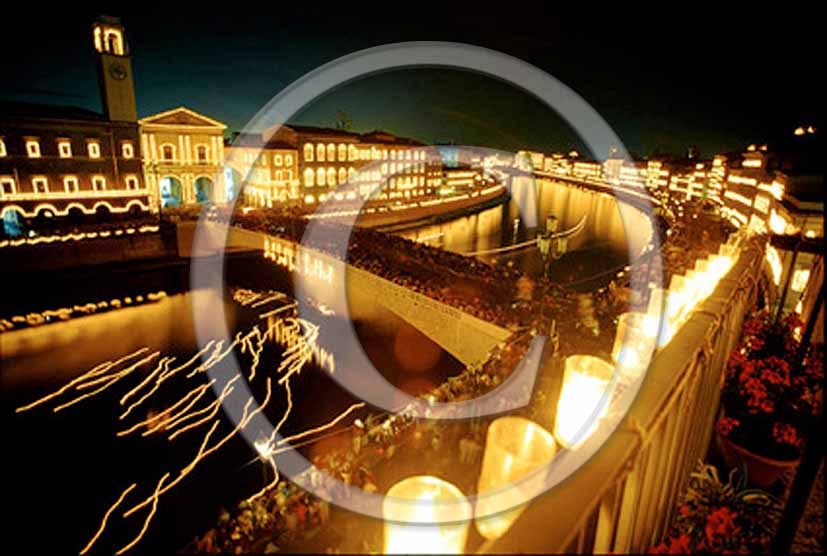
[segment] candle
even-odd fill
[[[599,419],[605,415],[608,409],[608,398],[606,394],[614,372],[612,365],[597,357],[586,355],[574,355],[566,358],[563,382],[558,402],[554,433],[556,439],[562,446],[574,449],[596,430]]]
[[[556,451],[556,444],[552,435],[542,427],[524,417],[508,416],[499,418],[492,422],[488,429],[482,467],[478,483],[478,495],[475,511],[475,521],[477,529],[482,536],[490,540],[497,539],[507,531],[525,508],[524,498],[518,485],[513,484],[551,460]],[[493,512],[504,507],[511,508],[492,515]]]
[[[460,490],[453,484],[432,476],[414,476],[398,482],[389,489],[383,503],[384,531],[384,553],[390,554],[459,554],[463,552],[466,541],[469,523],[472,516],[471,506]]]
[[[658,330],[656,318],[642,312],[628,312],[620,315],[612,353],[613,360],[619,368],[621,374],[630,378],[635,379],[641,376],[651,358],[652,353],[655,347],[655,340]]]

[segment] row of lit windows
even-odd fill
[[[351,168],[347,170],[342,166],[337,172],[335,168],[318,168],[315,172],[310,167],[304,171],[304,183],[305,187],[323,186],[333,186],[337,185],[337,177],[340,184],[348,181],[355,173],[355,169]]]
[[[258,166],[267,166],[268,158],[266,152],[263,152],[256,156],[255,151],[251,151],[244,152],[244,162],[251,164],[255,163]],[[293,166],[293,154],[273,154],[273,166],[281,167],[285,166],[289,167]]]
[[[43,176],[37,176],[32,178],[31,182],[34,193],[43,195],[51,193],[80,193],[78,177],[74,176],[64,176],[62,181],[64,190],[60,191],[51,186],[47,177]],[[10,176],[2,176],[0,179],[0,190],[3,195],[13,195],[17,193],[17,185],[14,178]],[[93,191],[107,191],[107,181],[105,176],[96,175],[91,178]],[[140,186],[138,176],[130,175],[125,177],[125,185],[127,190],[138,190]]]
[[[270,175],[269,171],[255,168],[249,172],[249,181],[252,183],[261,183],[270,181]],[[273,181],[279,182],[286,181],[292,181],[293,178],[293,174],[292,170],[275,170],[273,173]]]
[[[161,152],[161,161],[176,161],[176,147],[171,144],[164,144],[160,146]],[[197,145],[195,149],[196,157],[196,162],[209,162],[209,147],[205,145]]]
[[[29,158],[39,158],[42,156],[40,139],[29,137],[25,139],[25,147],[26,153]],[[61,158],[71,158],[73,155],[72,143],[70,139],[64,138],[60,138],[56,140],[58,156]],[[101,157],[100,141],[96,140],[86,140],[87,154],[89,158],[97,159]],[[126,159],[131,159],[135,157],[135,152],[134,145],[128,141],[121,142],[121,149],[122,157]],[[0,157],[7,157],[7,150],[4,138],[0,138]]]
[[[310,143],[306,143],[303,148],[303,157],[305,162],[334,162],[338,159],[340,161],[371,160],[387,159],[394,160],[425,160],[425,153],[421,151],[413,151],[409,149],[384,149],[380,150],[374,147],[370,149],[359,149],[353,145],[337,144],[330,143],[326,145],[321,143],[314,145]]]
[[[272,158],[273,162],[273,166],[280,167],[286,166],[289,167],[293,166],[293,154],[274,154]],[[251,165],[255,157],[257,166],[267,166],[268,160],[267,153],[262,152],[256,159],[253,152],[248,152],[245,156],[245,161]]]

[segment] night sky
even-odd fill
[[[645,157],[657,152],[681,154],[693,144],[705,155],[741,149],[749,142],[769,140],[802,124],[819,123],[825,94],[817,76],[823,73],[820,33],[814,14],[781,15],[756,9],[747,14],[699,10],[693,4],[670,5],[644,16],[616,8],[616,14],[596,4],[568,17],[547,16],[539,9],[502,6],[502,14],[480,3],[469,9],[424,7],[368,15],[345,12],[282,10],[276,14],[252,13],[236,18],[223,6],[220,17],[121,14],[133,57],[139,117],[183,105],[227,123],[231,131],[240,129],[274,95],[307,72],[342,55],[387,43],[412,40],[440,40],[465,42],[503,51],[544,69],[574,89],[602,114],[632,152]],[[357,132],[379,128],[418,139],[514,150],[520,148],[561,151],[582,146],[577,137],[550,108],[517,89],[489,78],[454,70],[420,69],[386,73],[348,85],[309,105],[293,122],[326,126],[334,123],[338,109],[347,112]],[[5,27],[0,57],[0,99],[73,105],[100,110],[91,34],[92,14],[76,14]]]

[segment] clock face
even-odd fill
[[[117,80],[124,80],[127,76],[127,71],[125,67],[117,63],[113,63],[109,68],[109,72],[112,77]]]

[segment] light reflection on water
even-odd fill
[[[611,196],[540,178],[536,185],[529,183],[516,184],[512,189],[512,197],[510,201],[499,206],[437,224],[429,224],[401,231],[398,235],[463,254],[498,248],[534,238],[537,227],[526,227],[527,222],[536,223],[541,229],[545,224],[545,217],[553,215],[560,221],[560,231],[573,228],[586,216],[585,230],[569,240],[569,251],[599,247],[613,258],[628,258],[629,242],[636,253],[649,241],[650,226],[643,215],[628,211],[621,214],[617,201]],[[529,272],[535,271],[539,257],[536,249],[529,249],[506,256]],[[489,260],[505,256],[498,254],[484,254],[479,257]],[[514,235],[514,221],[519,218],[518,232]],[[590,255],[597,260],[602,256],[598,253]],[[521,216],[519,207],[525,210]]]

